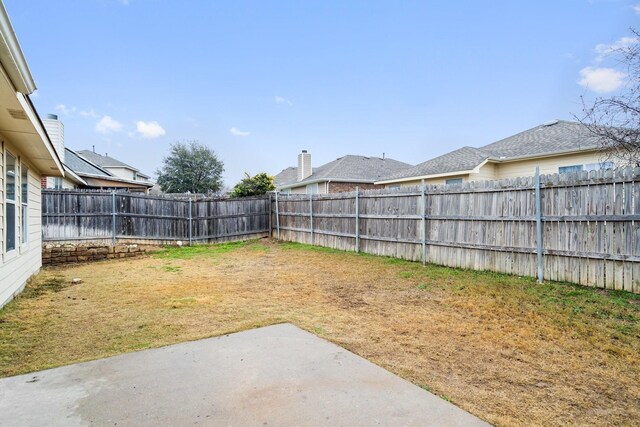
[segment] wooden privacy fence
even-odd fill
[[[151,196],[120,192],[89,191],[83,190],[42,190],[42,225],[44,241],[108,241],[114,244],[119,242],[164,243],[171,241],[182,241],[186,244],[242,239],[268,235],[270,228],[270,196],[238,199],[164,196]]]
[[[401,258],[455,267],[499,272],[575,283],[609,289],[617,289],[640,293],[640,168],[570,173],[468,183],[459,185],[427,186],[322,195],[298,195],[276,194],[272,211],[275,233],[278,239]]]

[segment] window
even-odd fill
[[[607,169],[611,169],[615,166],[613,162],[607,161],[608,162],[603,162],[587,164],[583,165],[575,165],[559,167],[559,173],[571,173],[585,171],[590,171]]]
[[[5,185],[5,198],[6,202],[5,206],[6,228],[5,251],[8,252],[16,249],[16,222],[17,217],[16,204],[16,158],[6,152]]]
[[[598,170],[611,169],[615,168],[613,162],[607,161],[608,162],[593,163],[584,165],[584,170],[587,171]]]
[[[318,183],[314,183],[316,184],[310,184],[306,186],[306,193],[309,194],[317,194],[318,192]]]
[[[21,208],[22,228],[21,226],[22,243],[27,243],[28,229],[28,167],[23,162],[21,165]]]
[[[63,178],[59,177],[54,177],[54,189],[62,189]]]
[[[448,184],[459,184],[463,183],[463,179],[461,178],[453,178],[449,179],[446,179],[445,183]]]

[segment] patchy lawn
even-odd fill
[[[421,265],[393,259],[340,252],[322,248],[266,240],[206,247],[170,248],[149,257],[45,269],[20,297],[0,311],[0,375],[6,376],[189,340],[193,340],[281,322],[291,322],[352,351],[479,416],[497,425],[640,425],[640,296],[553,283],[538,286],[533,279]],[[81,278],[83,283],[71,285],[72,278]]]

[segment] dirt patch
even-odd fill
[[[28,297],[21,296],[0,312],[0,375],[11,375],[140,349],[207,337],[280,322],[290,322],[332,341],[497,425],[632,425],[640,423],[640,297],[618,292],[604,292],[563,284],[538,285],[531,279],[421,265],[398,260],[266,241],[193,248],[170,249],[145,258],[47,269],[24,292],[60,277],[64,284],[81,277],[83,283]]]

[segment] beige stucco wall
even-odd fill
[[[0,147],[0,306],[4,305],[18,292],[23,288],[27,280],[41,268],[41,208],[40,173],[23,154],[20,150],[0,135],[0,139],[4,141]],[[9,252],[5,250],[6,233],[5,202],[5,152],[9,152],[18,159],[17,182],[17,195],[16,206],[17,210],[16,249]],[[27,242],[22,241],[21,193],[20,182],[22,172],[20,168],[23,163],[28,167],[28,205]]]

